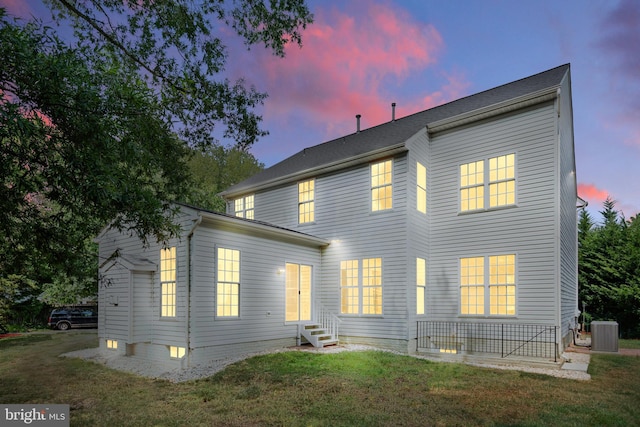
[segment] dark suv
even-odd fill
[[[53,329],[66,330],[73,328],[97,328],[98,324],[98,313],[96,308],[90,307],[84,307],[80,308],[70,308],[54,309],[51,313],[48,320],[48,326]]]

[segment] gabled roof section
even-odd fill
[[[459,116],[467,115],[467,123],[474,117],[478,119],[485,118],[479,113],[492,107],[505,104],[512,100],[524,99],[528,96],[556,90],[569,70],[570,65],[566,64],[538,74],[469,96],[420,112],[348,135],[311,147],[307,148],[222,192],[222,196],[227,198],[234,197],[274,185],[291,181],[322,172],[408,150],[404,144],[415,134],[433,124],[448,122]],[[477,111],[477,115],[472,114]]]
[[[152,261],[135,255],[122,253],[121,249],[116,249],[103,263],[99,265],[100,270],[104,268],[104,272],[109,271],[113,266],[119,265],[130,271],[157,271],[157,266]]]

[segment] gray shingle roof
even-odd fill
[[[221,194],[226,197],[239,195],[271,182],[306,171],[343,161],[402,144],[408,139],[429,124],[533,93],[558,86],[570,68],[569,63],[561,66],[509,83],[478,93],[389,122],[307,148],[251,177],[229,188]]]

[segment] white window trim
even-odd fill
[[[369,212],[372,214],[379,214],[377,213],[392,211],[395,206],[395,190],[394,192],[395,182],[394,176],[395,174],[395,165],[394,158],[389,158],[377,161],[376,161],[369,164],[368,172],[369,190]],[[384,163],[386,162],[389,161],[391,165],[391,182],[382,186],[373,186],[371,180],[372,182],[372,170],[374,165]],[[391,208],[383,209],[373,210],[373,189],[387,187],[391,187]]]
[[[341,259],[339,265],[339,277],[341,274],[341,265],[342,261],[358,261],[357,272],[357,286],[350,286],[350,288],[356,288],[358,291],[358,308],[357,313],[342,313],[342,291],[343,287],[340,281],[339,285],[340,295],[339,294],[340,306],[340,316],[351,317],[384,317],[384,292],[385,288],[384,283],[384,263],[384,257],[380,256],[371,256],[369,257]],[[363,313],[364,306],[363,304],[364,294],[364,289],[372,286],[364,286],[364,277],[363,273],[364,269],[364,260],[370,260],[372,259],[380,259],[380,265],[381,273],[380,278],[381,284],[374,286],[380,288],[382,293],[381,296],[380,313]]]
[[[519,192],[518,185],[519,181],[518,156],[518,151],[511,151],[509,152],[459,163],[457,169],[457,206],[458,214],[462,215],[513,208],[518,206],[518,200]],[[501,182],[512,181],[510,180],[489,181],[490,174],[489,165],[489,159],[505,156],[514,154],[514,203],[492,207],[489,207],[490,197],[489,189],[491,184]],[[483,179],[483,184],[481,185],[484,189],[483,208],[470,210],[462,210],[461,205],[462,201],[461,196],[461,190],[465,188],[480,187],[480,185],[470,185],[463,188],[460,184],[460,170],[461,166],[476,162],[482,160],[484,164]]]
[[[519,308],[518,297],[520,287],[519,280],[519,256],[517,252],[507,252],[483,254],[471,254],[458,257],[457,268],[458,305],[457,309],[458,313],[458,317],[465,318],[489,318],[493,319],[500,318],[513,319],[518,317]],[[503,256],[505,255],[514,255],[515,275],[514,285],[515,291],[514,314],[490,314],[490,287],[491,287],[489,278],[490,272],[489,258],[493,256]],[[461,298],[461,259],[466,258],[478,258],[480,257],[484,258],[483,284],[485,293],[484,298],[484,314],[461,314],[462,303]]]

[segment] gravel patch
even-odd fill
[[[345,344],[323,348],[303,347],[296,347],[244,354],[212,361],[206,364],[198,365],[182,369],[143,360],[118,354],[106,354],[97,348],[85,349],[64,354],[60,357],[68,357],[79,358],[105,365],[110,368],[131,373],[149,378],[163,379],[176,383],[200,379],[211,376],[232,364],[254,356],[291,351],[302,351],[327,354],[349,351],[365,351],[369,350],[382,351],[402,355],[402,353],[364,345]],[[557,366],[546,368],[533,367],[522,364],[499,364],[464,362],[470,365],[495,369],[514,370],[549,375],[557,377],[578,380],[590,380],[591,376],[587,372],[565,369],[561,369]],[[566,353],[562,356],[570,363],[589,364],[589,354]],[[438,359],[424,355],[412,355],[415,357],[434,361],[460,363],[460,361],[449,359]]]

